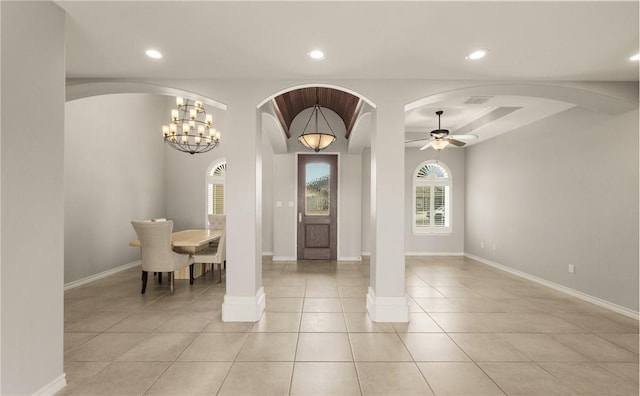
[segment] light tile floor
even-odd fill
[[[637,321],[461,257],[407,258],[407,292],[410,297],[411,322],[407,323],[373,323],[366,314],[365,297],[369,280],[368,262],[263,262],[263,282],[267,299],[267,311],[258,323],[222,323],[221,306],[225,290],[210,274],[190,286],[187,281],[177,281],[175,295],[169,295],[167,287],[151,280],[146,295],[139,295],[140,269],[131,269],[65,293],[65,369],[68,385],[59,395],[405,395],[638,395],[638,325]]]

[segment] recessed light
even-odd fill
[[[154,49],[150,49],[145,52],[147,56],[154,59],[158,59],[162,58],[162,54],[158,51]]]
[[[322,60],[326,57],[325,56],[324,52],[318,49],[313,49],[315,50],[312,50],[307,53],[309,57],[315,60]]]
[[[631,61],[640,61],[640,53],[638,53],[631,57],[630,58]]]
[[[480,49],[471,53],[465,57],[465,59],[470,60],[475,60],[483,58],[488,52],[488,50],[484,49]]]

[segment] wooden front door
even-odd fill
[[[298,155],[298,212],[297,243],[297,258],[301,260],[311,260],[316,259],[337,260],[337,155],[324,154]]]

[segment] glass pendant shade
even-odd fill
[[[435,150],[439,151],[445,148],[449,143],[447,140],[441,139],[437,139],[432,142],[432,146]]]
[[[336,138],[333,134],[319,133],[308,133],[300,136],[299,139],[300,143],[304,145],[304,146],[317,152],[326,148],[333,143]]]
[[[326,118],[322,112],[319,105],[317,103],[314,107],[310,117],[302,133],[298,139],[301,144],[308,148],[317,152],[326,148],[332,144],[336,139],[336,137]],[[319,113],[322,117],[330,133],[322,132],[318,132],[318,117]],[[315,127],[313,132],[311,131],[307,132],[307,128],[311,122],[313,119]]]

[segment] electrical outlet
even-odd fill
[[[482,240],[480,243],[480,248],[483,249],[484,249],[484,243]]]
[[[575,266],[573,264],[569,264],[568,267],[568,271],[570,274],[574,274],[575,272]]]

